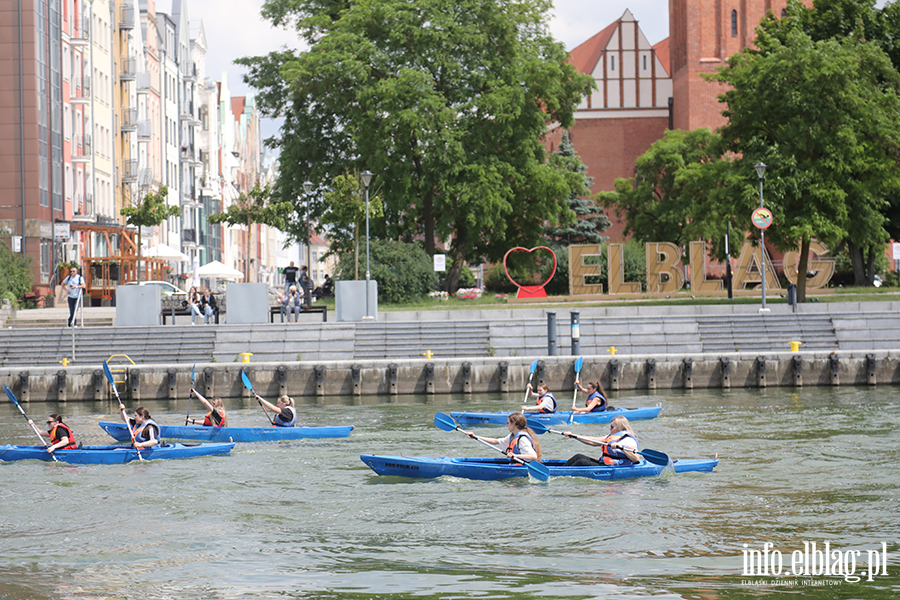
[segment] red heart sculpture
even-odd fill
[[[528,249],[521,247],[515,247],[511,249],[504,255],[503,264],[508,279],[519,288],[516,298],[547,297],[544,288],[552,279],[555,274],[557,266],[557,258],[554,252],[549,248],[545,246],[541,246]],[[547,280],[537,286],[523,286],[513,280],[509,272],[507,264],[507,259],[510,254],[517,251],[522,251],[530,253],[536,250],[545,250],[549,252],[553,258],[554,263],[552,271]]]

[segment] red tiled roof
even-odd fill
[[[617,20],[572,50],[570,63],[575,66],[578,71],[582,73],[591,74],[605,49],[612,35],[619,25],[619,21]]]
[[[670,38],[666,38],[655,45],[653,48],[662,65],[665,69],[667,74],[671,76],[670,61]]]

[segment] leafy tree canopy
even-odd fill
[[[391,240],[374,240],[370,242],[371,279],[378,281],[378,296],[380,301],[386,303],[406,303],[420,300],[433,290],[438,281],[438,275],[434,272],[432,259],[425,252],[420,244]],[[341,279],[353,279],[353,261],[348,257],[341,257],[338,274]]]
[[[364,231],[366,218],[366,209],[365,186],[359,173],[350,171],[336,177],[330,190],[325,192],[325,210],[319,222],[328,231],[330,242],[329,252],[353,257],[354,265],[354,279],[359,279],[359,252],[360,230]],[[378,191],[369,189],[369,221],[382,218],[384,213],[381,197]]]
[[[142,200],[135,205],[122,208],[119,213],[126,218],[126,223],[137,228],[138,238],[137,251],[139,264],[142,244],[142,227],[156,227],[172,216],[181,216],[180,207],[173,205],[168,205],[166,201],[168,190],[167,186],[162,186],[156,193],[147,193]],[[140,268],[137,274],[140,281]]]
[[[258,98],[263,113],[285,119],[279,138],[268,141],[280,149],[281,163],[277,194],[286,199],[299,198],[302,181],[331,181],[349,168],[373,170],[382,189],[385,219],[374,225],[374,235],[411,240],[421,236],[428,254],[433,254],[435,239],[452,238],[452,269],[445,284],[453,289],[464,260],[497,259],[513,244],[531,245],[542,237],[545,221],[567,212],[566,200],[584,181],[548,160],[540,138],[550,123],[571,126],[579,100],[594,87],[593,78],[576,72],[562,43],[554,40],[547,27],[550,0],[439,0],[356,2],[336,0],[267,0],[262,13],[276,25],[293,25],[310,49],[304,52],[283,51],[237,61],[249,68],[248,82],[260,91]],[[313,212],[317,218],[325,209],[317,205]]]
[[[31,263],[31,258],[12,251],[7,243],[0,243],[0,299],[9,299],[16,302],[21,302],[32,288]]]

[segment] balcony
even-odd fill
[[[186,102],[182,102],[180,108],[180,119],[183,121],[194,121],[195,119],[193,112],[193,102],[188,101]]]
[[[133,183],[137,181],[138,161],[137,159],[128,159],[123,162],[121,173],[121,178],[123,182]]]
[[[137,94],[146,94],[150,93],[151,89],[151,78],[149,72],[140,72],[136,74],[137,90]]]
[[[197,242],[197,233],[195,229],[186,229],[182,229],[182,239],[185,246],[196,246]]]
[[[125,4],[125,5],[120,6],[119,15],[119,28],[130,30],[135,28],[135,13],[134,6]]]
[[[84,17],[81,19],[75,21],[76,28],[74,33],[70,38],[70,45],[77,47],[82,47],[88,45],[90,42],[90,28],[91,22],[90,17]]]
[[[197,71],[196,66],[192,63],[186,63],[181,65],[181,71],[183,80],[187,81],[192,82],[197,80]]]
[[[136,77],[136,59],[133,57],[124,57],[121,59],[120,76],[120,80],[125,81],[133,81]]]
[[[123,110],[122,117],[122,123],[120,131],[125,132],[131,132],[136,131],[138,126],[137,119],[137,108],[127,108]]]
[[[83,85],[79,88],[78,86],[70,86],[70,104],[85,105],[91,102],[89,78],[87,78],[87,85]],[[78,94],[80,89],[80,95]]]
[[[72,162],[77,163],[85,163],[89,161],[91,157],[91,139],[90,135],[77,135],[73,137],[71,149],[72,149]]]
[[[137,133],[139,140],[146,141],[150,139],[152,132],[152,128],[150,120],[144,120],[137,123]]]

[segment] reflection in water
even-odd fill
[[[900,410],[886,388],[806,388],[798,390],[711,390],[614,397],[613,405],[664,405],[660,419],[632,423],[644,445],[675,457],[720,457],[716,472],[610,482],[559,478],[543,484],[527,481],[480,482],[447,478],[424,480],[378,477],[358,460],[362,453],[483,457],[486,449],[461,435],[444,432],[432,426],[435,411],[516,409],[521,394],[300,399],[303,425],[355,425],[351,438],[238,445],[232,455],[191,460],[76,467],[33,462],[0,463],[0,598],[272,598],[623,598],[685,598],[736,599],[785,596],[792,599],[897,598],[900,593],[897,509]],[[862,554],[887,543],[888,575],[851,584],[840,577],[776,577],[742,574],[744,545],[757,549],[768,543],[788,556],[808,541]],[[30,417],[61,411],[84,444],[110,443],[96,421],[118,419],[115,401],[78,404],[29,404]],[[34,444],[34,434],[9,402],[0,406],[0,440],[6,443]],[[252,397],[227,400],[231,425],[265,425],[265,417]],[[184,423],[186,400],[142,402],[162,424]],[[545,456],[562,459],[584,448],[562,435],[541,437]],[[601,426],[574,425],[576,433],[602,436]]]

